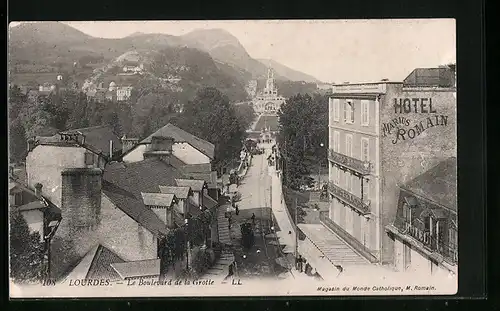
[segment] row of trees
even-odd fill
[[[184,94],[158,88],[140,88],[134,92],[133,101],[127,103],[103,102],[88,100],[85,94],[70,90],[54,93],[46,97],[31,98],[22,93],[20,89],[14,86],[10,88],[9,107],[9,145],[11,162],[23,161],[26,155],[26,142],[28,138],[36,136],[49,136],[63,130],[101,125],[111,125],[118,136],[125,134],[130,137],[144,138],[160,128],[170,122],[191,133],[201,138],[211,142],[216,146],[215,157],[215,168],[219,169],[238,159],[246,133],[246,129],[255,117],[250,106],[235,106],[230,103],[228,98],[217,89],[212,87],[200,88],[192,100],[186,100]]]
[[[284,185],[293,189],[298,190],[303,186],[310,186],[313,180],[309,177],[313,170],[326,161],[328,144],[328,97],[323,95],[318,94],[308,95],[297,94],[287,100],[287,104],[282,106],[279,112],[279,133],[277,139],[283,159],[285,163],[284,170]]]

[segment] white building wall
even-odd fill
[[[36,183],[42,183],[42,194],[56,205],[61,207],[61,189],[62,179],[61,174],[62,170],[69,168],[79,168],[90,167],[85,165],[85,152],[89,152],[85,148],[81,147],[66,147],[43,145],[38,145],[27,155],[26,160],[27,181],[29,186],[33,188]]]
[[[144,156],[143,155],[146,150],[146,145],[137,145],[131,150],[123,157],[123,161],[127,163],[131,163],[140,161],[144,160]]]
[[[182,161],[187,164],[199,164],[210,163],[211,159],[207,156],[198,150],[187,143],[174,143],[172,149],[173,155]],[[140,144],[135,147],[130,151],[123,157],[123,161],[127,163],[131,163],[140,161],[144,160],[144,152],[146,152],[147,146],[146,144]]]
[[[21,213],[23,217],[27,223],[30,231],[30,233],[39,232],[41,241],[43,241],[43,212],[39,210],[30,210],[28,211],[24,211]]]
[[[210,158],[198,150],[187,143],[179,143],[175,142],[172,148],[173,154],[175,156],[187,164],[198,164],[209,163],[211,162]]]

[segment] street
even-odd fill
[[[231,220],[231,228],[230,232],[235,260],[238,267],[237,271],[238,277],[245,278],[275,278],[287,270],[276,263],[276,258],[280,257],[279,245],[273,245],[277,243],[268,243],[272,240],[266,237],[271,231],[272,222],[271,197],[271,179],[268,173],[267,153],[270,149],[266,148],[266,154],[258,155],[254,155],[249,169],[238,187],[238,191],[241,195],[241,200],[236,203],[239,208],[239,215],[233,214]],[[241,239],[240,224],[251,223],[254,229],[254,245],[249,249],[242,248]],[[252,215],[255,215],[255,225],[252,221]]]

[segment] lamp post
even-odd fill
[[[321,156],[319,161],[318,178],[318,190],[321,190],[321,179],[320,181],[321,175],[321,170],[322,158]],[[324,147],[324,144],[322,143],[321,142],[319,146],[322,148]]]
[[[51,241],[61,221],[60,219],[58,220],[54,220],[49,222],[48,226],[49,232],[45,237],[44,235],[44,240],[46,245],[47,253],[47,264],[46,279],[47,283],[50,279],[51,273]]]
[[[190,238],[189,231],[189,221],[186,217],[185,221],[186,231],[186,242],[187,240],[186,247],[187,245],[186,252],[186,270],[189,270],[189,253],[190,245],[189,236]]]

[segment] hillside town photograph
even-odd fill
[[[9,247],[10,297],[192,296],[311,295],[420,295],[455,294],[458,284],[457,165],[455,23],[453,19],[412,19],[403,20],[325,20],[28,22],[10,22],[8,38]]]

